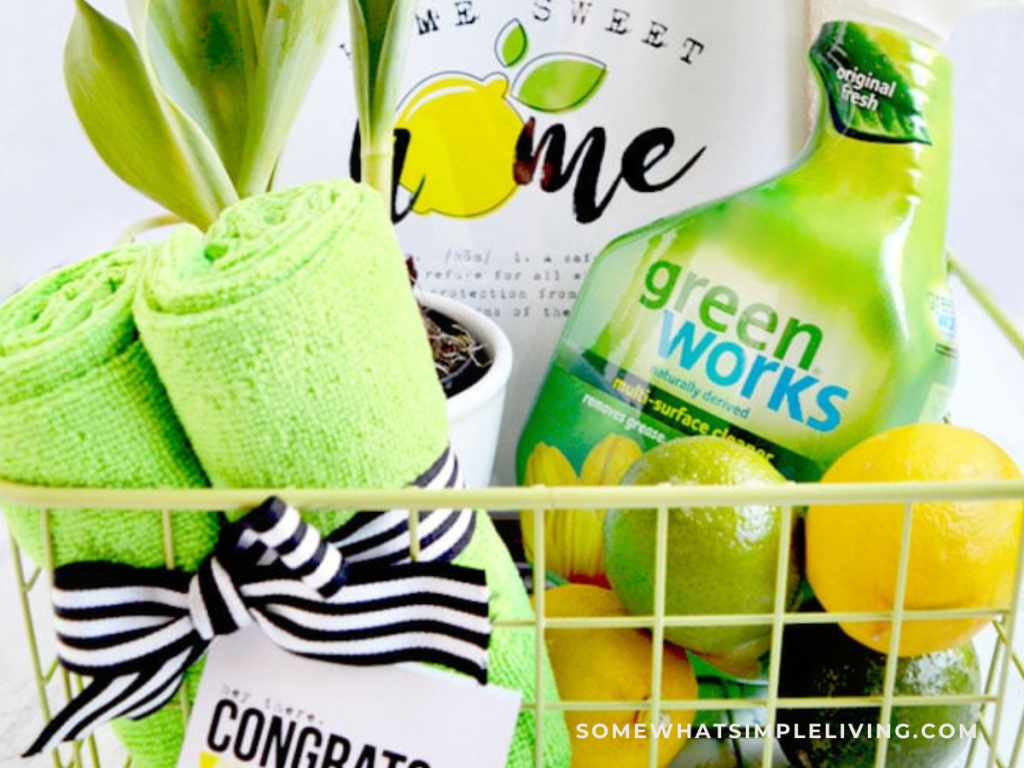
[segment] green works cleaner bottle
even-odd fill
[[[950,169],[951,74],[949,61],[928,42],[873,22],[835,21],[825,23],[809,54],[822,91],[817,125],[804,155],[786,172],[745,191],[657,221],[611,242],[592,266],[560,340],[553,362],[518,445],[519,481],[531,483],[529,464],[556,448],[578,473],[600,442],[613,433],[646,449],[680,435],[715,435],[753,447],[792,480],[815,480],[846,448],[879,431],[900,424],[941,419],[945,412],[956,369],[955,319],[947,283],[944,243]]]

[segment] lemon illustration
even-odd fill
[[[201,750],[199,757],[199,768],[246,768],[243,765],[226,760],[219,756]]]
[[[523,126],[523,120],[506,98],[510,84],[502,74],[494,74],[481,81],[467,74],[444,73],[429,79],[411,95],[401,109],[397,122],[398,128],[409,130],[410,144],[400,178],[401,185],[417,196],[412,208],[416,213],[425,214],[432,211],[452,217],[467,218],[483,215],[500,206],[515,192],[517,186],[513,172],[516,144]]]

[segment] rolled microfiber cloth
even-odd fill
[[[146,270],[135,304],[135,320],[178,414],[214,487],[397,488],[420,475],[445,448],[448,438],[446,408],[403,258],[377,192],[346,181],[305,186],[246,199],[225,211],[205,235],[190,226],[175,230]]]
[[[131,309],[141,262],[152,253],[153,245],[122,246],[37,279],[0,307],[0,478],[18,483],[62,487],[132,488],[185,488],[209,484],[171,407],[155,369],[139,339]],[[49,519],[54,567],[82,560],[103,560],[144,567],[165,566],[163,525],[160,511],[51,510]],[[214,546],[220,525],[219,514],[182,512],[172,514],[175,564],[191,571]],[[17,542],[32,559],[43,565],[46,551],[39,510],[9,504],[3,510]]]
[[[209,485],[173,411],[151,361],[139,339],[131,310],[141,262],[152,254],[153,245],[139,244],[117,248],[39,278],[0,307],[0,478],[18,483],[59,487],[129,488],[184,488]],[[82,561],[106,561],[147,568],[166,566],[163,520],[161,511],[53,510],[48,513],[54,567]],[[175,512],[170,515],[175,567],[191,571],[215,548],[223,516],[209,512]],[[5,504],[3,512],[18,544],[37,563],[46,564],[46,551],[39,509]],[[181,727],[181,707],[171,703],[148,718],[149,728]],[[197,664],[185,680],[193,691],[200,672]]]
[[[189,227],[176,230],[146,271],[135,304],[136,320],[172,402],[213,485],[273,488],[301,487],[393,489],[409,485],[429,470],[449,444],[446,406],[399,245],[379,194],[348,180],[299,187],[244,200],[227,210],[205,235]],[[486,570],[493,620],[522,620],[533,614],[516,568],[487,515],[477,511],[473,539],[453,562]],[[492,635],[489,654],[489,681],[522,691],[527,700],[535,699],[536,643],[531,629],[498,627]],[[555,768],[569,765],[569,739],[561,713],[545,713],[544,766]],[[528,711],[519,717],[508,762],[509,768],[525,768],[534,764],[534,714]],[[352,510],[305,514],[322,533],[329,533],[352,518]],[[172,750],[180,734],[165,733],[159,743],[150,743],[152,732],[140,735],[134,751]],[[545,700],[558,698],[546,660],[542,658]]]

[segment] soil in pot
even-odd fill
[[[446,397],[451,397],[463,391],[477,382],[485,375],[491,363],[490,352],[464,328],[452,319],[432,309],[421,307],[421,312],[433,353],[435,367]]]
[[[438,311],[421,306],[420,311],[431,347],[436,371],[446,397],[451,397],[465,390],[483,378],[492,362],[490,351],[466,329],[451,318]],[[416,285],[417,275],[413,257],[406,257],[406,265],[412,287]]]

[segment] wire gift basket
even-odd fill
[[[272,495],[282,496],[296,509],[408,509],[410,528],[415,530],[419,511],[442,507],[483,509],[509,522],[518,510],[533,510],[533,574],[546,573],[545,520],[576,509],[645,508],[656,510],[654,611],[650,615],[580,618],[545,617],[545,593],[535,588],[533,620],[495,623],[494,632],[526,628],[534,633],[536,681],[544,675],[543,639],[547,630],[563,628],[582,630],[630,627],[649,631],[652,641],[650,697],[642,700],[565,701],[548,699],[539,683],[536,696],[521,705],[535,719],[535,763],[542,766],[546,738],[544,716],[551,712],[635,710],[656,724],[665,712],[688,710],[709,713],[752,713],[755,738],[730,738],[726,748],[731,766],[785,765],[772,735],[783,710],[872,707],[878,711],[878,724],[890,723],[895,707],[974,705],[981,715],[955,765],[976,768],[1007,768],[1024,765],[1020,757],[1024,735],[1024,664],[1018,649],[1024,644],[1024,631],[1018,619],[1024,570],[1024,547],[1019,547],[1009,606],[912,610],[905,606],[914,505],[922,502],[1024,499],[1024,481],[932,482],[853,484],[789,483],[770,487],[664,486],[486,488],[474,490],[208,489],[170,491],[42,488],[0,482],[0,503],[39,508],[46,552],[42,565],[31,565],[12,538],[14,573],[38,701],[39,722],[46,720],[84,686],[81,678],[64,670],[56,659],[47,596],[54,561],[49,515],[57,509],[162,510],[164,557],[169,569],[176,563],[171,513],[195,509],[248,510]],[[803,507],[822,504],[902,504],[902,535],[892,611],[804,614],[787,606],[786,577],[792,543],[787,535],[779,538],[773,609],[763,613],[718,615],[675,615],[666,608],[669,510],[674,507],[755,504],[780,505],[783,512],[782,531],[789,531]],[[886,621],[892,626],[881,694],[855,697],[786,697],[780,691],[780,669],[787,627],[839,621]],[[667,698],[661,686],[667,627],[760,625],[770,627],[773,639],[759,686],[742,687],[741,695],[705,695],[683,700]],[[982,686],[978,694],[902,695],[896,691],[897,655],[901,630],[910,621],[988,620],[988,628],[975,640],[981,661]],[[132,764],[104,732],[61,747],[46,757],[57,768],[110,768]],[[953,261],[955,274],[1023,358],[1024,338],[970,274]],[[885,768],[891,732],[881,727],[877,732],[874,766]],[[658,765],[657,740],[650,739],[647,765]],[[190,705],[184,693],[178,695],[182,716],[187,719]],[[686,765],[686,749],[672,765]]]

